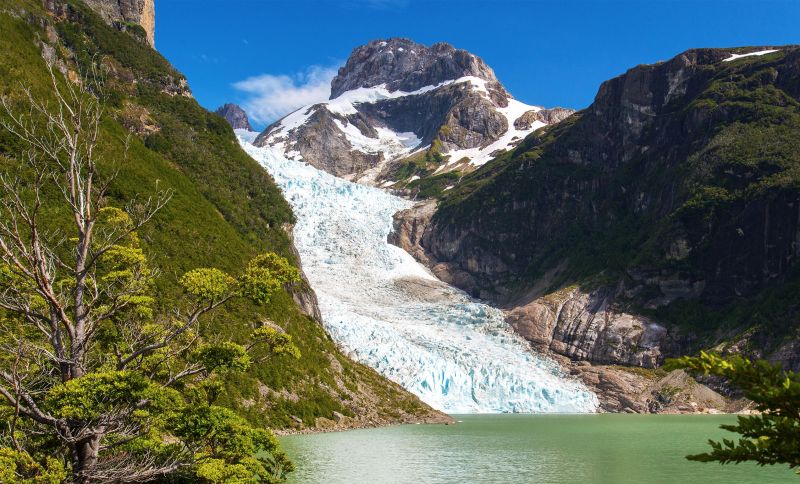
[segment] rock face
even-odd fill
[[[319,307],[317,295],[311,286],[309,281],[301,265],[299,265],[301,279],[298,283],[294,283],[288,287],[288,289],[294,301],[302,312],[316,321],[322,323],[322,315]],[[291,242],[290,249],[296,261],[301,262],[301,258],[295,244],[294,233],[294,226],[287,224],[283,227]]]
[[[147,40],[151,46],[155,46],[155,11],[154,0],[83,0],[87,5],[99,13],[109,22],[130,22],[138,24],[146,31]]]
[[[572,115],[575,111],[571,109],[557,107],[550,109],[544,109],[537,111],[528,111],[515,120],[514,124],[517,129],[529,129],[537,120],[545,124],[554,124],[563,120]]]
[[[355,49],[332,82],[330,101],[301,108],[269,126],[254,142],[259,146],[269,145],[281,149],[288,158],[300,159],[335,175],[373,183],[392,183],[422,178],[455,170],[468,171],[486,162],[497,152],[509,149],[534,130],[561,119],[569,110],[546,111],[536,117],[541,108],[524,104],[514,99],[497,80],[492,70],[478,57],[444,43],[425,46],[406,39],[394,38],[374,41]],[[526,114],[526,121],[520,123],[518,118]]]
[[[227,103],[215,110],[215,113],[220,115],[226,119],[233,129],[245,129],[252,132],[252,129],[247,114],[240,106],[231,103]]]
[[[681,370],[676,370],[669,373],[640,371],[623,367],[593,366],[580,362],[576,364],[565,363],[571,367],[570,373],[578,377],[595,392],[600,402],[600,411],[619,413],[665,413],[669,414],[690,413],[732,413],[747,412],[752,403],[743,398],[724,396],[715,390],[696,380]]]
[[[443,195],[426,228],[406,232],[432,266],[475,295],[494,300],[508,308],[512,324],[533,343],[571,357],[599,362],[653,366],[666,357],[725,342],[722,351],[747,351],[795,366],[798,362],[796,338],[800,300],[790,295],[800,282],[797,274],[800,249],[800,158],[794,148],[800,140],[800,47],[788,46],[763,56],[748,56],[728,61],[731,55],[770,48],[690,50],[664,63],[634,67],[622,76],[603,83],[591,107],[527,138],[511,155],[464,180]],[[538,112],[520,117],[520,127],[542,115]],[[772,301],[759,311],[760,297],[771,293]],[[767,326],[759,314],[766,310],[772,315]],[[637,315],[645,311],[658,315],[657,319]],[[745,310],[733,314],[733,304]]]
[[[389,91],[414,91],[427,86],[433,86],[446,81],[468,76],[473,76],[489,82],[497,83],[494,72],[479,58],[464,50],[457,49],[446,43],[438,43],[428,47],[403,38],[373,41],[354,50],[331,84],[331,99],[338,97],[347,91],[363,88],[368,88],[384,84]],[[502,90],[498,82],[498,89]]]
[[[534,347],[555,352],[573,359],[603,364],[620,364],[653,368],[662,364],[662,345],[666,343],[667,329],[648,318],[618,311],[613,306],[614,294],[601,290],[586,293],[575,287],[555,292],[509,311],[507,317],[509,324],[522,336],[532,343]]]

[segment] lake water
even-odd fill
[[[707,439],[735,436],[718,428],[719,424],[733,422],[736,417],[696,415],[507,415],[457,415],[461,423],[454,425],[412,425],[335,433],[291,436],[281,438],[284,448],[298,467],[290,482],[305,483],[568,483],[743,483],[764,484],[800,481],[788,467],[760,467],[750,464],[726,465],[686,461],[684,455],[705,451]]]

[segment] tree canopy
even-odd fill
[[[144,200],[132,200],[124,207],[112,206],[106,193],[115,171],[99,171],[96,155],[103,110],[98,100],[99,83],[67,80],[51,71],[53,100],[47,102],[24,90],[24,109],[4,98],[2,127],[26,147],[25,156],[5,168],[0,176],[0,418],[10,423],[0,430],[0,482],[141,482],[157,480],[222,483],[281,482],[292,468],[269,429],[254,428],[233,411],[215,404],[226,375],[247,370],[253,361],[276,355],[300,356],[290,336],[269,321],[253,321],[251,335],[241,342],[203,330],[216,309],[240,297],[265,306],[276,291],[299,280],[299,271],[281,256],[269,253],[256,256],[236,275],[213,268],[195,268],[178,279],[183,295],[176,301],[160,301],[153,289],[154,274],[137,234],[172,197],[169,191]],[[104,160],[104,166],[113,168],[114,160]]]
[[[699,357],[683,357],[669,362],[669,367],[686,369],[702,374],[722,377],[743,391],[746,398],[752,400],[760,415],[739,416],[735,425],[722,425],[721,428],[742,435],[738,440],[724,439],[720,442],[709,440],[711,451],[702,454],[687,456],[691,460],[703,462],[735,463],[753,461],[761,465],[787,464],[800,474],[800,374],[782,369],[781,365],[774,365],[762,360],[750,360],[738,355],[725,358],[712,353],[701,352]]]

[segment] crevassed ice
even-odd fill
[[[435,408],[450,413],[549,412],[591,412],[597,408],[597,397],[579,383],[564,376],[554,362],[531,352],[521,339],[509,331],[500,311],[470,299],[467,295],[439,281],[404,251],[386,242],[394,213],[409,206],[410,202],[375,188],[352,183],[318,170],[302,162],[287,159],[275,149],[251,146],[241,132],[240,139],[246,150],[272,174],[296,212],[295,241],[306,273],[318,297],[325,327],[335,341],[355,359],[370,366],[415,394]]]

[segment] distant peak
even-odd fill
[[[249,131],[253,130],[250,124],[246,112],[238,105],[231,103],[226,103],[215,111],[215,112],[221,116],[235,129],[245,129]]]

